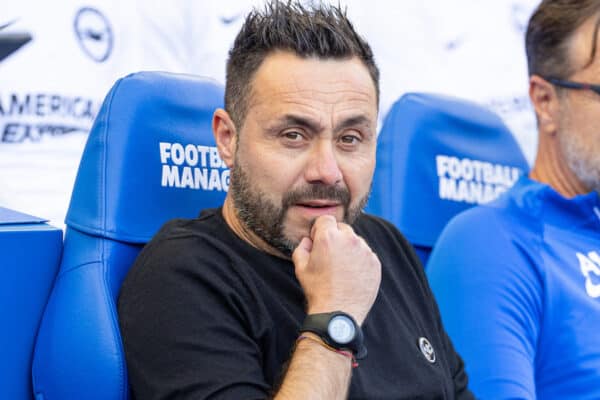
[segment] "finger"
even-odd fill
[[[338,222],[337,224],[338,228],[340,231],[354,233],[354,232],[353,228],[349,225],[345,223],[341,222]]]
[[[328,215],[322,215],[317,218],[313,224],[311,229],[310,236],[314,241],[315,236],[318,231],[322,231],[328,229],[337,228],[337,221],[334,216]]]
[[[370,246],[368,244],[364,239],[364,238],[355,233],[354,229],[349,225],[345,223],[340,222],[338,225],[339,230],[348,241],[349,239],[349,244],[358,247],[356,248],[362,247],[366,248],[370,250]]]
[[[301,267],[305,266],[308,262],[312,248],[312,241],[310,238],[304,237],[300,242],[292,254],[292,258],[293,262],[296,267]]]

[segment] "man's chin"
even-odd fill
[[[299,241],[288,240],[287,238],[282,238],[280,239],[269,243],[272,247],[281,253],[285,257],[291,258],[294,251],[298,245]]]
[[[305,209],[308,207],[294,206],[290,206],[286,211],[283,223],[283,238],[282,243],[278,243],[277,249],[281,251],[283,246],[287,247],[291,250],[289,256],[304,237],[310,237],[310,233],[313,225],[319,216],[328,215],[334,216],[338,222],[344,221],[345,213],[345,208],[342,206],[331,207],[327,209]]]
[[[310,237],[310,233],[312,225],[314,221],[308,221],[307,225],[291,227],[289,225],[284,227],[282,240],[281,247],[287,247],[291,250],[289,256],[294,251],[304,237]]]

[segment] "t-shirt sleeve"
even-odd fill
[[[454,395],[457,400],[474,400],[475,398],[472,391],[471,391],[469,379],[466,371],[464,361],[455,349],[445,329],[442,325],[442,322],[440,318],[439,312],[437,312],[438,321],[442,337],[442,341],[446,352],[451,376],[454,388]]]
[[[471,209],[450,222],[438,240],[427,266],[427,275],[439,306],[445,327],[457,350],[464,358],[469,376],[471,390],[480,398],[506,399],[510,398],[535,399],[534,365],[541,310],[541,281],[533,260],[536,243],[535,238],[519,236],[518,229],[510,229],[510,218],[488,208]]]
[[[411,265],[415,266],[419,276],[422,280],[425,289],[427,294],[426,298],[430,299],[430,305],[433,315],[433,317],[437,324],[448,362],[449,372],[451,375],[454,387],[454,395],[457,400],[469,400],[474,399],[473,394],[468,387],[469,381],[467,374],[465,370],[465,365],[462,358],[456,351],[443,325],[439,309],[425,275],[421,260],[417,253],[409,243],[403,237],[403,243],[405,250],[408,255]]]
[[[124,344],[130,382],[134,399],[266,399],[271,389],[266,382],[262,372],[260,348],[249,332],[247,316],[251,312],[252,302],[243,297],[244,289],[239,276],[235,275],[226,258],[214,252],[190,251],[194,246],[199,246],[198,239],[180,239],[153,243],[141,253],[122,287],[119,300],[120,327]]]
[[[468,379],[464,363],[462,359],[455,349],[443,326],[439,310],[430,287],[420,258],[413,247],[401,233],[397,229],[387,222],[383,222],[391,236],[395,237],[397,243],[401,249],[401,253],[406,255],[408,264],[415,274],[419,285],[422,289],[421,293],[426,304],[430,319],[435,326],[440,338],[441,343],[444,349],[445,357],[444,357],[447,362],[447,373],[451,376],[454,389],[453,398],[460,400],[466,400],[475,399],[468,386]]]

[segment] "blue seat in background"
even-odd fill
[[[218,156],[211,130],[211,122],[214,109],[222,106],[223,88],[212,81],[186,75],[144,72],[127,76],[116,83],[107,96],[95,121],[83,154],[66,219],[66,231],[60,271],[43,317],[37,340],[33,364],[33,383],[36,400],[65,400],[74,399],[99,400],[128,399],[129,395],[126,364],[119,330],[116,303],[121,283],[141,248],[167,220],[177,217],[195,217],[202,208],[215,207],[222,204],[229,184],[229,173]]]
[[[21,400],[29,400],[33,399],[31,373],[34,344],[41,318],[59,267],[62,248],[62,230],[46,224],[45,220],[0,207],[0,271],[2,275],[0,282],[0,355],[0,399]]]
[[[446,223],[456,214],[474,205],[490,201],[515,183],[518,177],[528,170],[528,164],[510,131],[496,114],[475,103],[442,95],[419,93],[410,93],[401,97],[391,108],[380,132],[376,167],[372,194],[366,210],[383,217],[394,223],[413,245],[417,253],[425,265],[432,248]]]

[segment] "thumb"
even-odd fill
[[[309,237],[304,237],[298,245],[294,251],[292,255],[292,259],[296,269],[305,267],[308,262],[312,248],[312,241]]]

